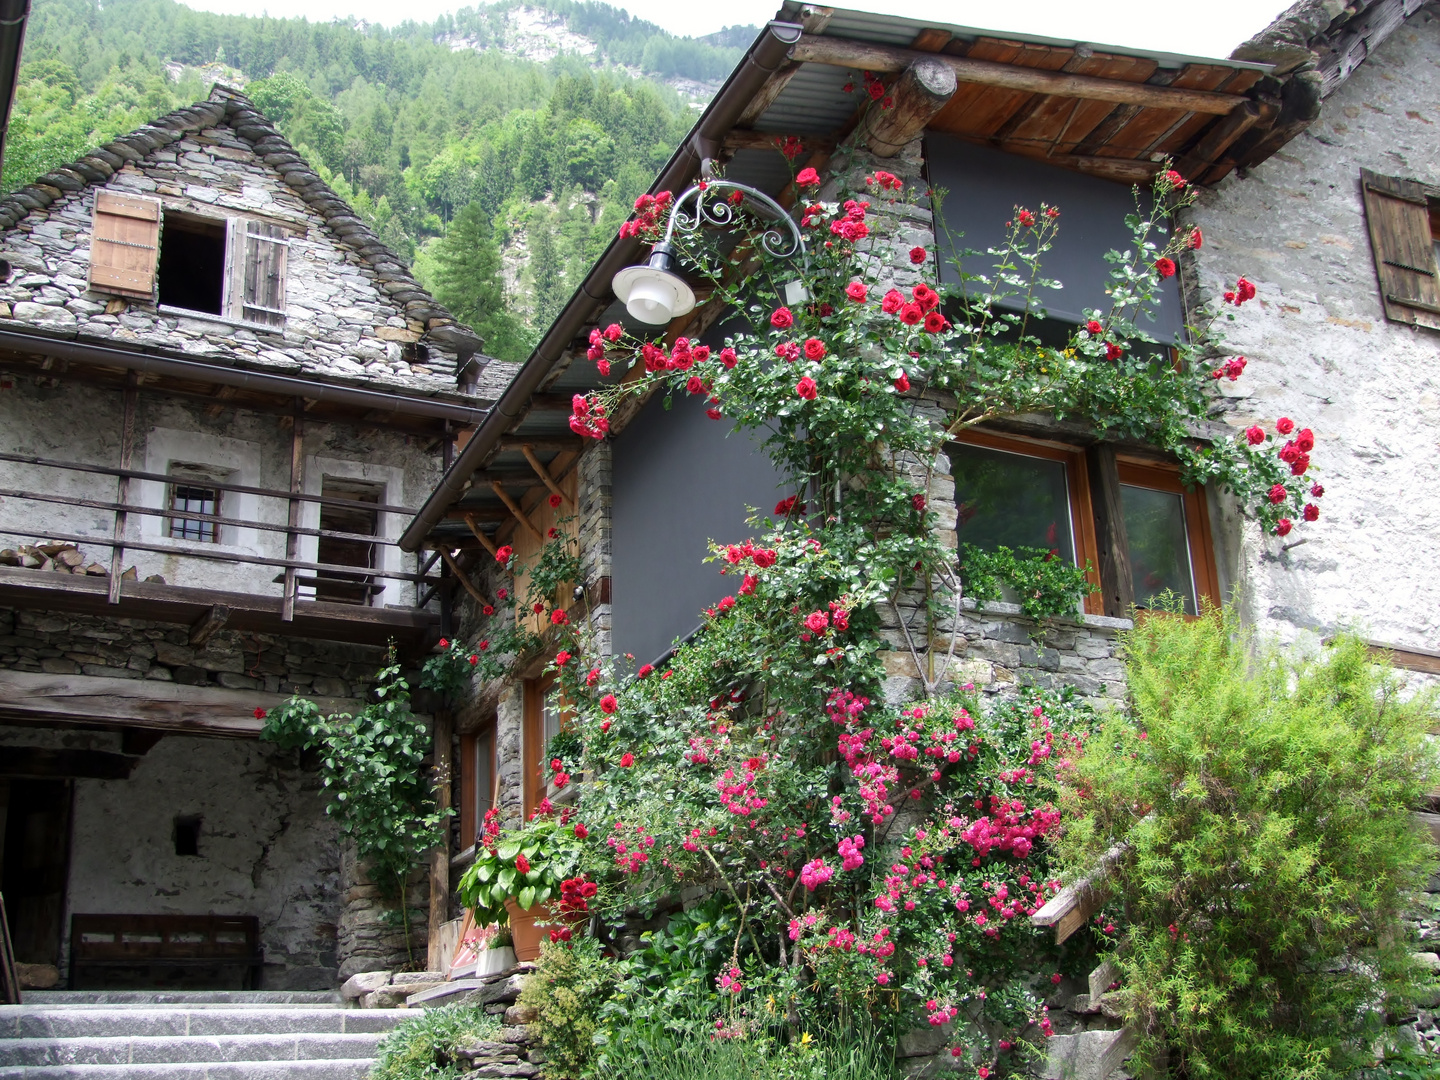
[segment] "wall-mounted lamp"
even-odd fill
[[[689,188],[676,199],[671,210],[663,240],[655,245],[646,263],[621,269],[613,278],[612,289],[632,318],[649,325],[663,325],[695,308],[695,293],[673,269],[675,249],[672,242],[677,229],[685,233],[695,233],[704,225],[724,227],[736,224],[738,206],[727,198],[710,198],[721,191],[740,192],[743,201],[759,204],[775,222],[758,237],[758,242],[766,252],[777,258],[791,258],[806,253],[801,231],[784,208],[763,192],[748,185],[722,180],[710,180]],[[685,213],[686,204],[694,207]],[[802,287],[795,295],[804,295]]]

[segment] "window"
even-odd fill
[[[215,516],[219,514],[220,492],[218,488],[189,484],[176,483],[171,486],[170,510],[174,511]],[[170,538],[210,543],[215,543],[219,541],[218,525],[212,521],[177,516],[170,518],[169,534]]]
[[[950,447],[951,469],[955,482],[958,542],[991,551],[998,546],[1042,548],[1076,565],[1097,564],[1094,530],[1088,515],[1089,489],[1082,450],[1052,444],[972,432]],[[1101,610],[1093,597],[1085,602],[1087,612]]]
[[[524,811],[527,818],[544,797],[550,773],[546,751],[550,740],[570,723],[570,715],[561,690],[557,683],[551,678],[526,680],[524,695],[524,725],[522,737],[523,799]]]
[[[1099,590],[1084,601],[1087,613],[1127,615],[1132,607],[1154,608],[1166,592],[1179,596],[1186,614],[1196,614],[1203,600],[1218,602],[1219,592],[1204,491],[1183,488],[1177,467],[1136,458],[1118,457],[1107,447],[1078,448],[1034,440],[972,432],[950,448],[956,500],[958,541],[991,551],[997,546],[1042,548],[1078,565],[1090,561]]]
[[[375,570],[377,553],[375,542],[369,538],[376,536],[379,522],[378,506],[382,501],[384,485],[327,476],[322,479],[321,496],[329,501],[321,503],[319,519],[318,563]],[[314,583],[316,600],[363,605],[371,604],[372,597],[385,589],[372,575],[340,570],[320,570]]]
[[[1392,321],[1440,329],[1440,268],[1437,262],[1434,221],[1440,217],[1440,190],[1406,179],[1381,175],[1362,169],[1361,182],[1366,219],[1386,318]]]
[[[250,219],[209,217],[165,206],[157,199],[98,190],[93,210],[89,281],[94,291],[132,297],[172,308],[265,325],[283,325],[286,307],[286,275],[289,239],[284,227]]]
[[[460,782],[460,842],[462,849],[475,843],[486,812],[495,804],[496,792],[495,720],[490,720],[477,733],[461,735],[459,772]]]
[[[1117,464],[1123,532],[1128,557],[1133,603],[1140,609],[1154,608],[1166,592],[1180,596],[1186,614],[1197,615],[1202,599],[1219,600],[1207,509],[1203,492],[1185,489],[1180,482],[1178,468],[1121,460]]]
[[[201,825],[201,818],[192,816],[175,817],[173,824],[174,847],[176,856],[199,857],[198,845]]]
[[[226,221],[167,210],[164,214],[158,269],[158,304],[218,315],[224,314],[226,232]]]

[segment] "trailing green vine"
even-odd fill
[[[964,544],[961,551],[961,571],[966,596],[975,601],[979,611],[984,605],[1002,599],[1002,587],[1008,587],[1016,596],[1025,616],[1036,621],[1076,614],[1081,601],[1095,590],[1088,576],[1091,570],[1088,559],[1084,567],[1077,567],[1059,558],[1052,552],[1042,548],[1022,547],[1015,550],[1001,544],[993,551],[985,551],[971,544]]]

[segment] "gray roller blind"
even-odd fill
[[[678,395],[667,412],[658,397],[651,400],[613,443],[612,532],[612,646],[617,656],[632,652],[638,664],[650,661],[701,623],[703,610],[739,587],[739,579],[720,575],[717,563],[704,564],[709,541],[736,542],[749,536],[747,505],[769,512],[780,497],[781,476],[751,433],[732,433],[730,421],[713,421],[706,415],[704,397]]]
[[[1103,259],[1106,250],[1126,250],[1134,246],[1123,218],[1136,208],[1131,187],[934,133],[925,138],[930,185],[945,192],[942,207],[945,224],[956,235],[955,248],[981,251],[1002,245],[1016,204],[1036,210],[1044,202],[1061,210],[1060,229],[1054,245],[1041,261],[1045,277],[1059,280],[1063,288],[1038,292],[1049,317],[1074,324],[1082,321],[1085,307],[1108,311],[1111,302],[1105,291],[1110,265]],[[1154,323],[1139,319],[1140,327],[1160,342],[1173,343],[1179,339],[1184,322],[1177,281],[1173,278],[1164,284]],[[960,280],[942,232],[939,238],[942,280],[953,283]],[[992,274],[993,258],[982,254],[964,260],[965,272]]]

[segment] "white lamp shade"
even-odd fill
[[[645,265],[628,267],[617,273],[612,284],[615,295],[624,303],[630,316],[648,325],[664,325],[675,317],[692,311],[695,306],[694,291],[677,275]]]

